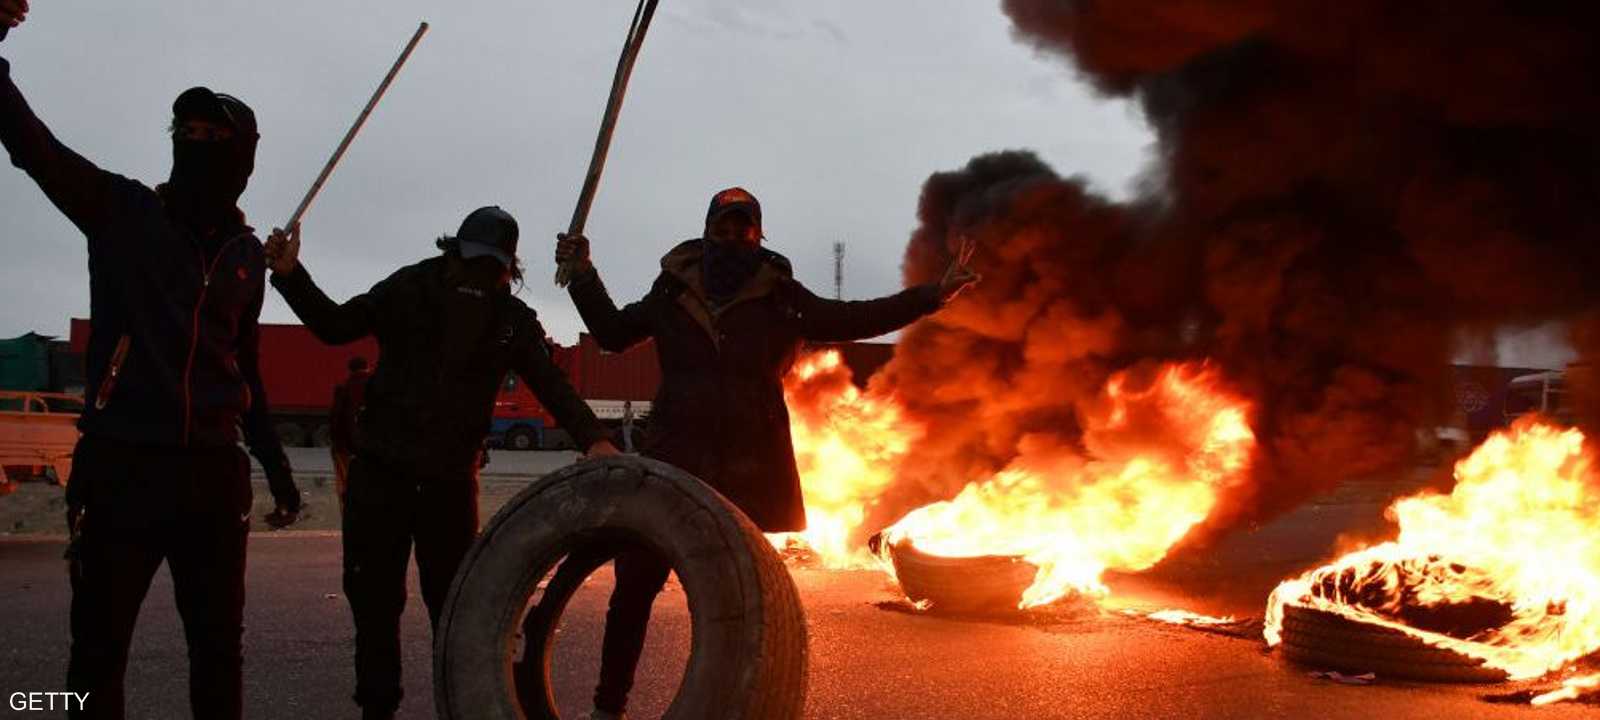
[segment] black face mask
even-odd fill
[[[714,304],[720,305],[730,301],[757,270],[762,262],[758,246],[745,243],[724,243],[706,239],[704,243],[704,250],[702,275],[707,296]]]
[[[235,209],[253,171],[254,141],[237,139],[221,142],[202,142],[173,139],[173,165],[169,185],[187,211],[194,213],[201,221],[214,222],[225,217]]]

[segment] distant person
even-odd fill
[[[358,356],[349,360],[347,366],[349,373],[344,381],[335,387],[330,411],[331,453],[335,478],[336,494],[342,518],[344,512],[350,460],[354,452],[357,419],[363,404],[366,385],[371,376],[367,359]]]
[[[621,420],[621,426],[624,443],[624,452],[631,454],[635,452],[633,436],[635,418],[631,401],[625,399],[623,409],[623,414]]]
[[[66,497],[72,541],[70,630],[72,638],[65,690],[88,695],[85,709],[70,708],[70,717],[121,718],[124,711],[124,676],[135,619],[156,571],[166,561],[188,645],[190,705],[195,718],[240,718],[245,557],[252,497],[249,460],[238,446],[240,426],[252,407],[264,407],[258,368],[259,317],[265,282],[264,250],[236,204],[253,171],[258,135],[254,112],[237,98],[195,86],[175,98],[169,130],[173,160],[168,180],[154,187],[101,169],[61,143],[35,115],[11,79],[9,62],[0,58],[0,138],[12,161],[87,238],[91,319],[86,361],[87,396]],[[26,1],[0,0],[0,28],[13,27],[24,20]],[[101,105],[103,121],[155,125]]]
[[[374,335],[380,347],[376,370],[368,381],[356,427],[343,516],[344,587],[354,618],[356,637],[356,698],[365,718],[392,718],[402,698],[399,626],[405,602],[408,559],[414,541],[422,597],[435,631],[452,579],[478,531],[478,469],[496,398],[508,371],[515,371],[589,456],[617,455],[606,431],[552,360],[543,342],[545,333],[534,312],[511,293],[511,283],[522,276],[515,254],[518,231],[514,218],[496,206],[469,213],[456,235],[437,240],[443,254],[400,269],[368,291],[340,305],[323,294],[299,260],[299,232],[274,231],[267,245],[275,286],[299,318],[322,341],[337,345]]]
[[[643,299],[618,309],[589,260],[589,242],[582,236],[559,236],[556,261],[579,265],[568,290],[590,333],[605,351],[618,352],[654,337],[662,378],[641,452],[689,471],[726,496],[766,532],[798,531],[806,526],[782,383],[804,341],[848,341],[890,333],[936,310],[977,277],[960,262],[953,263],[940,283],[909,288],[892,296],[864,302],[844,302],[817,297],[794,279],[788,259],[762,247],[761,207],[755,197],[739,187],[715,193],[708,207],[703,235],[679,244],[660,259],[661,272]],[[621,718],[644,643],[651,607],[671,569],[658,553],[641,547],[615,558],[616,583],[607,615],[593,718]]]
[[[262,466],[270,494],[274,499],[274,509],[262,518],[272,530],[284,529],[298,521],[303,509],[303,500],[294,480],[291,463],[273,424],[265,392],[258,375],[250,381],[253,400],[241,426],[246,444],[250,452]]]

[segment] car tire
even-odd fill
[[[798,719],[803,716],[808,666],[806,625],[797,590],[781,560],[756,526],[723,497],[685,471],[651,459],[623,456],[578,463],[546,476],[510,500],[492,520],[464,559],[442,611],[434,651],[435,713],[443,720],[503,720],[556,717],[549,699],[549,640],[563,608],[583,578],[610,558],[610,549],[630,543],[648,545],[670,561],[689,602],[692,632],[690,656],[679,690],[663,717],[671,720]],[[524,711],[513,669],[514,644],[538,585],[565,558],[567,568],[556,573],[532,611],[530,641],[523,660],[538,663],[530,674],[541,687],[520,689],[533,702]]]
[[[1395,629],[1349,619],[1327,611],[1288,604],[1284,609],[1280,648],[1286,659],[1311,667],[1357,673],[1371,672],[1382,678],[1448,683],[1498,683],[1508,679],[1504,671],[1484,665],[1483,661],[1449,649],[1431,646],[1419,639]]]
[[[903,541],[890,544],[887,551],[901,589],[910,601],[928,604],[927,609],[934,612],[975,613],[1014,611],[1019,607],[1023,593],[1033,582],[1038,568],[1016,556],[946,557],[928,554]],[[871,540],[875,551],[882,552],[880,536]]]

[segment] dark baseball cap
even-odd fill
[[[259,137],[256,117],[252,109],[242,101],[231,95],[216,92],[204,87],[196,86],[185,91],[178,96],[173,105],[173,113],[175,121],[203,120],[228,126],[240,135],[251,138]]]
[[[738,211],[747,215],[759,232],[761,225],[761,210],[759,202],[753,194],[740,187],[733,187],[718,192],[712,198],[707,211],[706,224],[711,225],[717,218],[726,213]]]
[[[514,267],[519,232],[517,223],[511,215],[497,206],[487,206],[473,211],[464,220],[456,235],[461,256],[466,259],[488,255],[495,258],[508,268]]]

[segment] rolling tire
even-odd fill
[[[1421,640],[1394,629],[1348,619],[1326,611],[1292,605],[1284,607],[1281,650],[1285,658],[1298,663],[1318,668],[1358,673],[1371,672],[1380,677],[1442,683],[1498,683],[1507,680],[1506,672],[1484,665],[1483,661],[1452,650],[1430,646]]]
[[[539,440],[537,432],[532,428],[524,426],[517,426],[506,432],[504,443],[504,447],[509,450],[522,451],[530,451],[538,448]]]
[[[529,620],[529,628],[553,631],[565,604],[584,576],[606,561],[618,543],[645,543],[669,560],[688,599],[692,631],[690,658],[678,691],[663,718],[670,720],[797,720],[803,716],[808,666],[806,628],[797,590],[777,554],[758,529],[727,500],[689,474],[658,461],[626,456],[579,463],[546,476],[517,495],[490,521],[462,563],[442,612],[434,650],[435,713],[443,720],[505,720],[556,717],[549,707],[549,632],[531,632],[525,659],[539,666],[513,670],[514,641],[536,587],[564,557],[572,571],[555,573]],[[523,711],[515,676],[533,677],[541,687],[521,687],[523,697],[546,700]]]
[[[947,557],[932,555],[920,551],[907,543],[901,542],[890,545],[889,552],[901,589],[912,602],[929,602],[931,611],[959,613],[1010,611],[1018,608],[1024,591],[1032,584],[1037,573],[1037,567],[1019,558],[1007,556]]]

